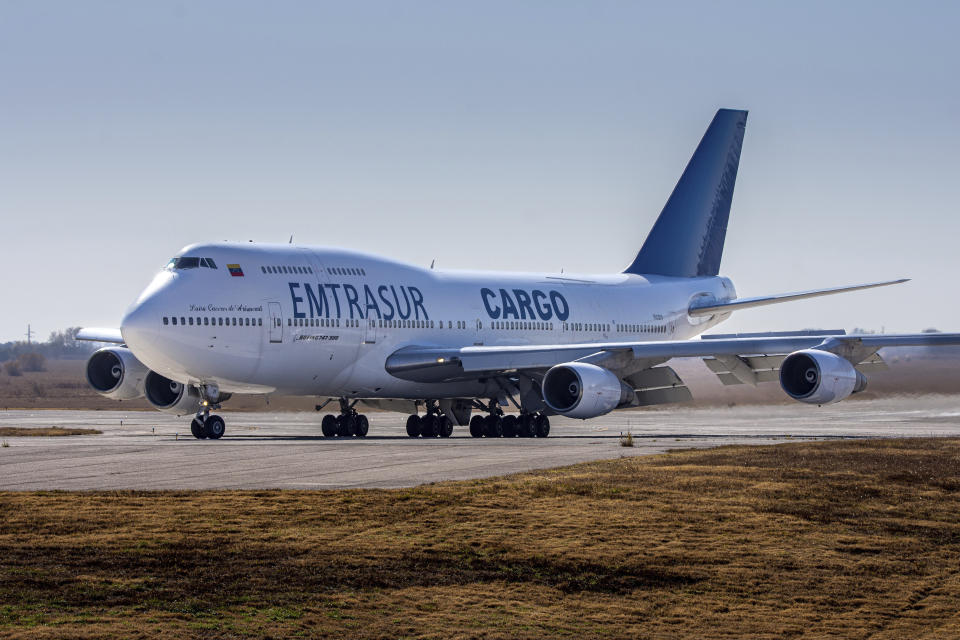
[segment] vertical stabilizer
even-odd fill
[[[624,272],[628,273],[688,277],[718,275],[747,117],[747,111],[722,109],[716,114],[694,153],[655,224],[634,261]]]

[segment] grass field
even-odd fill
[[[397,490],[134,493],[0,493],[0,636],[16,638],[75,637],[411,637],[774,637],[933,638],[960,637],[960,440],[911,439],[784,444],[770,447],[734,447],[614,460],[501,478]]]

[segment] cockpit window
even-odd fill
[[[215,263],[211,258],[204,258],[185,256],[172,258],[165,268],[175,270],[202,268],[218,269]]]
[[[198,268],[200,260],[198,257],[188,257],[184,256],[176,259],[176,261],[174,265],[174,269],[189,269]]]

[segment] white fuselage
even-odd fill
[[[385,370],[385,362],[396,350],[409,345],[447,347],[479,345],[556,345],[589,342],[680,340],[693,337],[726,317],[720,314],[705,321],[687,316],[691,301],[702,296],[724,301],[736,297],[731,281],[723,277],[679,278],[625,274],[587,275],[457,271],[435,271],[346,250],[280,245],[218,243],[188,246],[179,256],[198,257],[210,266],[163,269],[131,307],[121,325],[123,338],[136,357],[152,370],[182,383],[215,385],[223,392],[412,399],[484,396],[485,382],[421,383],[398,379]]]

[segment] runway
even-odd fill
[[[473,479],[622,456],[649,455],[673,449],[740,444],[766,444],[803,439],[926,436],[960,436],[960,396],[921,396],[845,402],[827,407],[792,405],[665,409],[619,412],[587,422],[553,417],[551,436],[545,439],[473,439],[465,427],[457,427],[451,439],[409,439],[404,432],[404,415],[389,413],[369,413],[370,435],[364,439],[323,438],[319,431],[320,413],[220,413],[227,421],[227,433],[221,441],[196,441],[189,433],[188,420],[156,412],[88,411],[0,411],[0,427],[83,427],[100,429],[104,434],[87,436],[2,438],[9,445],[0,449],[0,490],[247,489],[286,488],[311,489],[378,487],[408,487],[436,481]],[[633,448],[620,447],[620,433],[629,431],[635,436]]]

